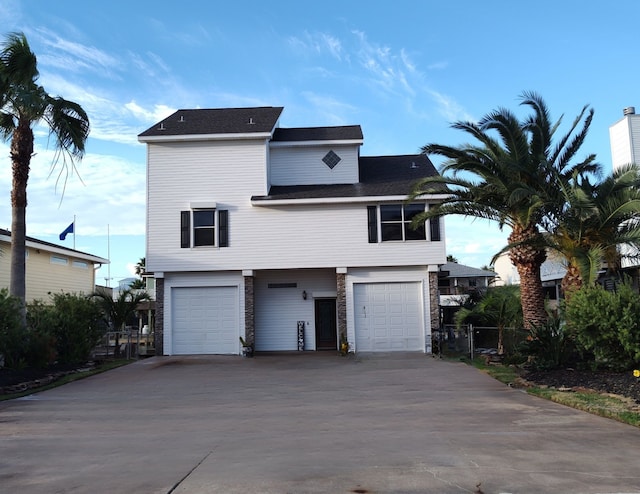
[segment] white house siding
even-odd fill
[[[270,177],[271,185],[299,185],[322,184],[338,184],[357,183],[359,178],[358,169],[358,152],[359,146],[355,145],[346,146],[334,145],[325,146],[285,147],[272,147],[270,151]],[[322,160],[331,149],[342,159],[332,170]]]
[[[155,143],[148,145],[147,196],[147,269],[158,271],[195,271],[211,269],[219,269],[239,264],[228,256],[233,252],[228,249],[213,256],[215,249],[204,248],[187,255],[188,251],[180,248],[180,211],[189,209],[192,202],[215,202],[219,208],[228,210],[232,225],[232,235],[242,229],[242,224],[246,219],[246,212],[251,209],[250,200],[252,194],[266,194],[266,156],[267,148],[263,140],[224,142]],[[238,240],[231,237],[231,242]]]
[[[640,162],[640,114],[631,114],[626,116],[611,126],[609,130],[613,169],[615,169],[627,164]]]
[[[163,352],[165,355],[211,353],[240,354],[239,337],[244,334],[244,280],[240,272],[222,272],[220,273],[173,273],[165,275]],[[193,314],[176,306],[188,299],[188,295],[204,300],[218,297],[212,304],[197,304],[190,309],[199,313]],[[207,330],[211,333],[207,340]],[[194,336],[190,340],[189,331]]]
[[[177,204],[170,210],[166,210],[161,214],[150,210],[147,262],[151,271],[179,271],[264,269],[317,268],[333,268],[337,266],[365,266],[441,264],[446,256],[444,241],[433,242],[423,241],[368,243],[366,204],[330,204],[307,206],[286,206],[270,208],[235,205],[229,207],[229,248],[215,248],[181,249],[179,245],[179,214],[180,208]]]
[[[315,350],[315,298],[336,298],[336,278],[335,269],[316,270],[261,271],[255,273],[254,287],[255,305],[255,347],[257,351],[287,351],[298,350],[297,329],[299,320],[305,324],[305,350]],[[283,287],[284,283],[297,285],[294,287]],[[303,290],[307,295],[307,299],[303,299]]]
[[[347,337],[351,348],[357,351],[393,351],[398,350],[431,352],[431,335],[428,270],[426,266],[414,266],[406,268],[349,269],[346,279],[347,323]],[[386,321],[392,321],[386,328],[387,334],[379,333],[376,339],[374,322],[363,318],[375,317],[374,309],[379,311],[380,317]],[[361,301],[366,299],[370,304],[376,298],[387,307],[380,306],[376,309],[372,306],[366,309]],[[359,327],[371,332],[368,344],[366,335],[357,335]],[[403,333],[398,333],[398,329],[403,329]]]

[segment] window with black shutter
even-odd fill
[[[212,209],[194,209],[186,211],[181,211],[180,215],[181,219],[181,248],[202,247],[210,247],[218,245],[220,247],[228,247],[229,243],[228,220],[228,210]]]

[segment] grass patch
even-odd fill
[[[620,397],[588,390],[580,391],[560,391],[554,388],[532,387],[527,387],[526,392],[533,395],[567,406],[596,415],[613,419],[632,426],[640,427],[640,411],[637,405],[632,400]],[[504,384],[511,385],[518,382],[519,375],[517,368],[503,365],[487,365],[483,358],[477,358],[470,364]]]
[[[472,361],[472,365],[478,369],[486,373],[495,379],[505,384],[513,384],[519,376],[515,367],[500,365],[489,365],[486,363],[484,358],[477,357]]]
[[[580,410],[600,416],[614,419],[619,421],[636,427],[640,427],[640,413],[632,400],[628,400],[624,398],[590,391],[560,391],[550,388],[531,387],[527,389],[527,393],[537,396]]]
[[[132,363],[135,360],[119,359],[113,360],[103,361],[95,366],[85,371],[75,372],[65,375],[54,381],[41,386],[10,394],[0,395],[0,401],[10,400],[55,388],[74,381],[82,379],[119,367]]]

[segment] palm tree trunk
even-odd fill
[[[561,287],[563,291],[565,300],[569,300],[573,293],[581,288],[583,284],[582,276],[581,276],[579,268],[573,264],[569,264],[566,272],[561,282]]]
[[[545,308],[545,301],[540,272],[541,265],[546,260],[546,251],[529,244],[520,244],[510,250],[509,256],[511,261],[518,271],[520,279],[520,290],[524,329],[530,329],[537,325],[544,324],[548,318]],[[509,243],[519,243],[534,239],[539,233],[535,226],[530,226],[524,229],[514,228],[508,239]]]
[[[13,134],[11,143],[12,179],[12,190],[11,194],[12,214],[11,249],[10,284],[9,288],[10,294],[16,297],[22,302],[21,315],[23,326],[26,327],[26,226],[27,186],[31,157],[33,153],[33,145],[34,137],[28,121],[21,120]]]

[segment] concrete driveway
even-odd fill
[[[465,364],[441,361],[424,355],[389,355],[354,359],[319,353],[269,355],[248,359],[237,357],[155,357],[25,398],[0,403],[0,493],[378,493],[579,493],[640,492],[640,429],[547,402],[501,384]]]

